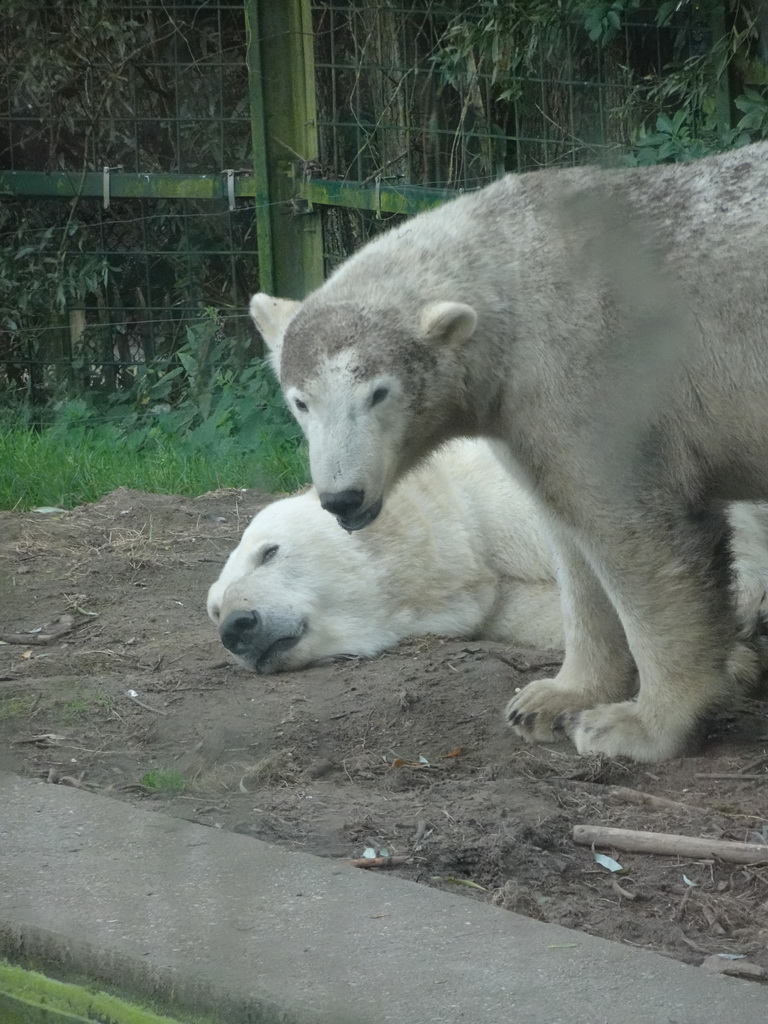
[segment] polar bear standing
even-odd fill
[[[524,478],[545,511],[560,586],[566,642],[564,666],[556,678],[536,681],[509,702],[507,719],[523,737],[545,741],[564,728],[578,749],[653,761],[679,753],[705,713],[732,698],[736,676],[754,671],[754,652],[740,640],[730,589],[726,500],[768,498],[768,144],[760,144],[694,163],[615,172],[586,168],[511,176],[411,220],[366,245],[298,308],[284,329],[270,331],[276,310],[269,296],[255,296],[251,310],[273,352],[286,399],[309,439],[311,473],[322,504],[350,531],[373,522],[401,476],[453,436],[487,436],[503,444],[510,468]]]
[[[552,556],[536,503],[500,464],[488,442],[459,440],[449,443],[399,483],[377,520],[365,531],[347,533],[322,509],[315,489],[273,502],[255,516],[208,593],[208,610],[224,645],[244,667],[263,674],[289,670],[341,655],[374,656],[404,638],[432,634],[562,649],[563,630]],[[768,583],[768,509],[750,504],[731,508],[736,553],[737,606],[746,631],[757,628]]]

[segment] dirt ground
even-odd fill
[[[568,747],[527,747],[503,725],[500,711],[514,688],[556,666],[559,655],[484,643],[433,639],[409,642],[373,661],[348,660],[295,673],[260,678],[231,664],[204,612],[206,591],[249,518],[270,498],[257,492],[223,491],[193,499],[152,495],[121,489],[95,504],[64,513],[0,513],[0,768],[90,790],[321,856],[346,860],[380,848],[406,862],[383,869],[532,916],[696,963],[715,953],[741,956],[720,965],[768,964],[768,868],[668,856],[615,853],[625,872],[616,876],[594,861],[592,850],[572,843],[572,826],[585,823],[756,842],[768,840],[768,702],[756,702],[716,723],[700,755],[649,767],[575,756]],[[681,806],[641,806],[626,789],[662,797]]]

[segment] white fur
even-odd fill
[[[208,612],[217,625],[238,609],[253,609],[290,632],[303,620],[308,628],[296,645],[259,665],[248,655],[237,657],[245,667],[268,672],[298,668],[321,659],[346,654],[371,657],[408,636],[432,634],[492,639],[546,647],[562,646],[562,627],[550,553],[531,498],[502,469],[488,444],[459,440],[450,444],[398,485],[397,496],[367,530],[348,535],[320,505],[314,489],[271,504],[254,518],[208,594]],[[277,544],[280,549],[266,565],[257,566],[260,551]]]
[[[309,440],[312,475],[322,504],[349,530],[364,529],[376,519],[398,481],[447,440],[468,436],[498,440],[545,510],[560,585],[567,656],[556,679],[535,681],[511,699],[506,716],[518,734],[543,741],[565,728],[579,750],[651,761],[680,754],[706,715],[728,703],[757,665],[755,638],[740,638],[736,610],[728,591],[726,501],[768,500],[768,289],[764,265],[768,224],[768,143],[762,143],[692,163],[618,171],[581,168],[511,176],[415,218],[376,238],[337,269],[268,340],[286,394]],[[266,299],[255,300],[256,323]]]
[[[258,611],[273,636],[308,625],[297,644],[259,663],[252,653],[236,657],[244,667],[263,672],[302,668],[311,663],[341,655],[373,656],[409,636],[435,634],[555,648],[563,646],[563,630],[552,558],[541,515],[529,494],[504,470],[487,442],[462,440],[448,444],[400,483],[378,519],[365,531],[348,534],[321,507],[314,489],[270,504],[253,519],[208,594],[208,613],[217,626],[236,610]],[[768,513],[763,507],[744,503],[732,507],[738,602],[746,630],[755,629],[768,583]],[[260,553],[279,544],[279,550],[263,567],[258,565]]]
[[[284,332],[296,313],[301,307],[301,303],[291,300],[273,298],[263,293],[259,293],[252,296],[249,307],[250,314],[257,326],[267,346],[269,355],[275,372],[279,375],[279,349]]]

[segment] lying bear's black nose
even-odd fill
[[[319,495],[321,506],[327,511],[343,519],[356,512],[360,509],[364,501],[365,494],[364,490],[345,490],[336,493],[322,492]]]
[[[219,627],[220,638],[223,645],[235,655],[243,655],[249,650],[255,635],[261,629],[261,618],[256,610],[236,610],[228,615]]]

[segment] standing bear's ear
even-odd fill
[[[269,349],[270,361],[274,371],[279,377],[280,359],[284,334],[288,325],[295,316],[303,303],[292,300],[274,298],[264,293],[257,293],[252,296],[249,306],[250,315]]]
[[[432,344],[460,345],[467,341],[475,331],[478,317],[476,311],[470,306],[463,303],[442,301],[430,304],[422,309],[420,320],[420,331],[424,340]]]

